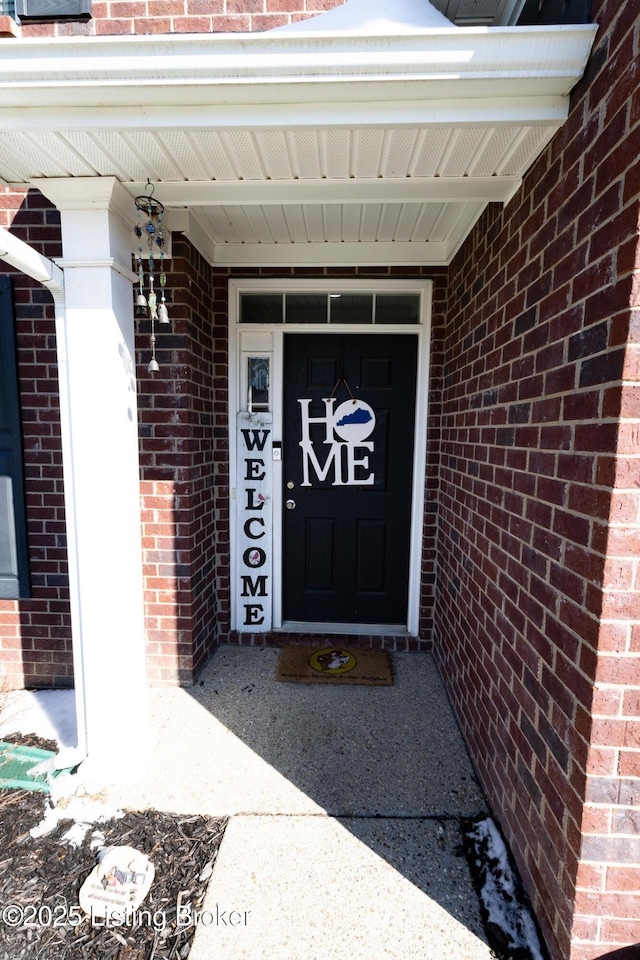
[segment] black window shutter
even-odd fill
[[[24,488],[23,482],[22,451],[12,289],[10,278],[0,276],[0,598],[15,598],[28,596],[29,584]]]
[[[15,0],[15,6],[16,14],[20,21],[31,21],[40,22],[64,20],[89,20],[91,16],[91,0]]]

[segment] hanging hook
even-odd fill
[[[158,219],[164,212],[164,205],[158,200],[153,197],[153,193],[155,189],[155,185],[148,180],[145,189],[151,188],[150,192],[145,192],[145,194],[137,196],[134,201],[135,206],[138,211],[146,214],[151,219]]]
[[[333,388],[327,399],[333,399],[340,384],[344,384],[345,387],[348,392],[351,399],[353,403],[357,402],[352,392],[350,387],[345,378],[339,378]]]

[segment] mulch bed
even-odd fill
[[[132,812],[89,829],[81,846],[75,848],[60,840],[71,824],[62,821],[50,834],[34,839],[28,831],[42,820],[47,800],[45,795],[19,790],[0,791],[0,960],[50,960],[53,956],[62,960],[183,960],[188,957],[196,926],[184,920],[201,907],[227,821],[223,818],[171,815],[152,810]],[[109,928],[92,922],[78,910],[78,891],[97,862],[97,851],[90,846],[94,830],[101,831],[105,845],[129,845],[147,854],[155,866],[155,878],[150,891],[137,912],[143,922]],[[177,923],[177,907],[191,905],[191,914],[181,912],[182,923]]]

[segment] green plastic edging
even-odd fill
[[[35,777],[28,774],[29,770],[37,764],[55,756],[55,752],[28,746],[18,745],[0,740],[0,789],[24,789],[36,792],[48,793],[50,789],[46,774],[39,774]],[[55,770],[49,775],[54,778],[67,771],[61,770]]]

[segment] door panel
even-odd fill
[[[312,517],[307,520],[306,527],[306,538],[305,561],[306,578],[305,591],[331,591],[335,576],[335,536],[336,520],[331,518],[318,518]]]
[[[386,578],[386,520],[364,520],[357,521],[357,556],[356,589],[360,592],[381,593],[384,589]]]
[[[283,497],[296,505],[283,511],[283,615],[285,621],[406,624],[407,616],[417,348],[415,335],[334,334],[285,334],[283,461]]]

